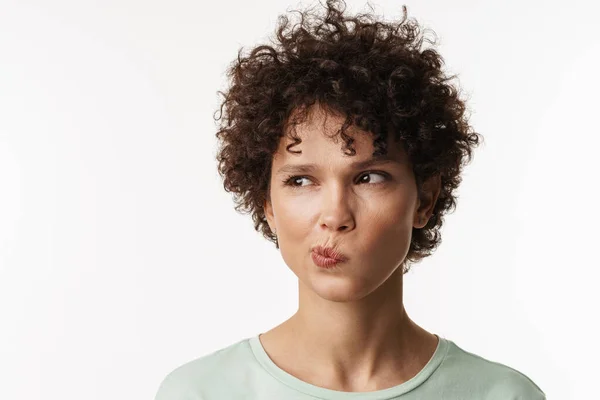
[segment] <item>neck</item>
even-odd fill
[[[384,284],[375,291],[361,298],[350,301],[339,302],[323,299],[299,282],[299,309],[285,324],[288,337],[294,345],[297,360],[305,359],[306,364],[319,382],[329,382],[329,387],[372,387],[385,386],[391,373],[397,379],[409,379],[422,368],[434,351],[433,343],[437,344],[437,338],[416,325],[408,316],[402,303],[402,272],[399,268]]]

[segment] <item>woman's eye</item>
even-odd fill
[[[359,182],[362,183],[371,183],[373,184],[380,183],[384,182],[387,178],[386,176],[381,173],[374,172],[370,172],[363,175],[359,178]],[[366,180],[364,178],[370,176],[379,176],[379,182],[376,178],[374,182],[372,178],[370,178]]]
[[[303,180],[309,181],[308,180],[308,178],[306,177],[299,176],[297,177],[291,177],[288,181],[289,185],[297,187],[304,186],[306,185],[298,184],[297,183],[302,181]]]
[[[385,174],[376,172],[370,172],[360,176],[358,180],[358,184],[377,184],[385,182],[387,180],[387,176]],[[296,187],[302,187],[310,185],[310,179],[305,176],[292,176],[284,181],[284,184],[289,186]],[[307,182],[306,184],[302,184],[303,180]]]

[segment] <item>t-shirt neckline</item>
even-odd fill
[[[275,364],[269,357],[261,343],[258,334],[249,339],[250,346],[257,360],[272,376],[293,389],[318,398],[329,400],[345,400],[349,399],[372,400],[381,400],[390,399],[406,393],[416,388],[428,379],[439,366],[446,356],[449,347],[447,339],[435,334],[438,338],[438,344],[431,358],[421,370],[413,377],[407,381],[398,385],[388,388],[375,391],[365,392],[347,392],[324,388],[306,382],[290,374]]]

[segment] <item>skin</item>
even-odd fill
[[[272,162],[270,197],[264,205],[268,224],[277,235],[281,253],[286,264],[298,278],[299,304],[297,312],[287,320],[259,337],[265,350],[276,365],[299,379],[317,386],[347,392],[361,392],[385,389],[405,382],[416,375],[431,358],[438,344],[438,337],[421,328],[408,317],[402,301],[403,283],[402,264],[408,252],[413,227],[423,228],[431,214],[440,190],[439,176],[424,183],[422,193],[419,197],[411,165],[404,150],[389,137],[388,162],[358,167],[353,163],[371,160],[373,152],[372,135],[353,126],[347,131],[356,141],[352,144],[357,154],[350,156],[343,155],[343,141],[336,134],[344,119],[315,106],[307,121],[297,126],[297,134],[303,141],[290,150],[302,150],[301,154],[289,153],[284,146],[294,142],[288,137],[282,138]],[[315,245],[333,247],[346,255],[349,259],[330,271],[315,266],[311,256],[311,248]],[[300,164],[315,164],[312,170],[291,170]],[[282,182],[295,175],[290,187]]]

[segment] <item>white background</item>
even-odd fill
[[[0,0],[0,399],[150,399],[167,373],[183,363],[274,327],[297,310],[297,282],[273,245],[254,231],[250,217],[236,213],[216,171],[215,112],[221,100],[216,91],[226,89],[225,70],[241,46],[248,48],[265,41],[273,33],[278,15],[309,2],[261,1],[63,1]],[[434,256],[414,266],[405,279],[407,311],[419,324],[482,356],[512,366],[532,378],[552,399],[595,398],[598,367],[598,260],[595,253],[598,236],[598,92],[599,45],[596,12],[582,1],[407,1],[409,15],[437,32],[448,72],[458,73],[462,90],[468,95],[472,126],[486,138],[465,172],[457,210],[446,218],[442,244]],[[389,19],[401,17],[401,1],[374,1],[375,11]],[[363,1],[348,1],[350,11],[368,11]]]

